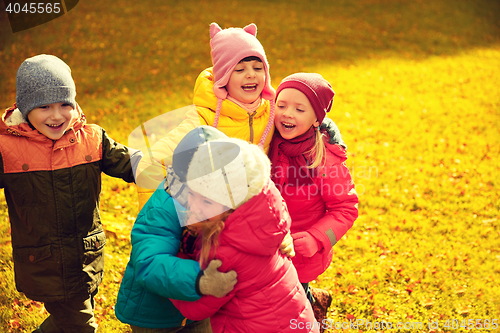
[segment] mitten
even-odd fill
[[[329,118],[325,117],[323,121],[320,126],[320,130],[322,131],[326,131],[328,133],[329,137],[329,143],[332,144],[337,144],[341,146],[345,149],[347,149],[347,147],[344,141],[342,140],[340,132],[336,124]]]
[[[237,273],[233,270],[226,273],[222,273],[217,270],[223,263],[219,260],[212,260],[207,267],[203,272],[203,274],[199,280],[199,289],[202,295],[212,295],[219,298],[224,296],[231,291],[232,291],[237,281]]]
[[[282,242],[280,246],[280,250],[281,254],[285,255],[289,258],[291,258],[295,256],[294,246],[293,243],[293,239],[289,232],[287,233]]]
[[[311,233],[305,231],[303,232],[298,232],[292,235],[294,242],[294,247],[297,253],[298,253],[305,257],[311,257],[317,253],[317,252],[323,248],[322,244],[313,237]]]

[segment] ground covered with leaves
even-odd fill
[[[329,315],[332,331],[399,331],[408,332],[491,331],[500,326],[500,199],[499,195],[500,115],[500,4],[496,1],[412,1],[372,0],[323,2],[319,1],[192,1],[188,2],[123,0],[115,8],[108,2],[84,0],[63,17],[27,31],[12,34],[6,16],[0,14],[0,106],[7,109],[15,100],[15,79],[17,68],[25,58],[42,53],[55,54],[70,64],[77,88],[77,99],[89,121],[103,126],[113,138],[124,143],[133,129],[156,116],[191,103],[194,82],[199,72],[211,64],[208,27],[214,21],[225,27],[257,23],[259,38],[267,52],[274,88],[287,75],[297,71],[318,72],[331,82],[336,94],[334,107],[329,116],[337,123],[348,146],[348,166],[354,178],[360,199],[360,216],[351,230],[337,245],[331,266],[313,285],[330,290],[334,299]],[[105,279],[99,290],[96,313],[100,332],[129,332],[128,326],[119,322],[113,313],[117,292],[130,252],[130,231],[138,211],[135,186],[104,176],[101,200],[102,217],[108,236]],[[0,332],[31,332],[46,316],[43,305],[29,300],[15,290],[7,207],[2,193],[0,199],[0,311]]]

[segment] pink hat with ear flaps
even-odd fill
[[[226,99],[228,94],[225,88],[227,84],[235,66],[244,58],[254,56],[259,58],[263,62],[265,73],[265,81],[263,90],[261,94],[262,98],[271,101],[271,107],[269,120],[260,140],[259,145],[263,149],[266,138],[274,123],[275,91],[270,82],[269,65],[263,47],[256,37],[257,31],[257,26],[252,23],[242,28],[235,28],[221,29],[219,25],[215,22],[210,24],[210,38],[211,54],[213,66],[214,80],[213,91],[218,100],[216,112],[213,127],[217,127],[221,109],[222,100]]]
[[[214,92],[217,97],[225,100],[227,96],[227,90],[224,88],[227,84],[234,68],[241,60],[247,57],[254,56],[260,58],[263,63],[266,77],[265,82],[265,86],[262,92],[262,98],[269,100],[273,100],[275,96],[275,92],[270,83],[269,65],[263,47],[256,37],[257,31],[257,26],[252,23],[243,28],[230,28],[222,30],[217,23],[212,23],[210,27],[210,32],[211,42],[210,40],[214,77]]]

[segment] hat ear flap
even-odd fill
[[[212,39],[216,34],[222,30],[218,24],[214,22],[210,24],[210,38]]]
[[[253,23],[251,23],[243,28],[244,31],[256,37],[257,33],[257,26]]]

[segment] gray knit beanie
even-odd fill
[[[71,75],[71,70],[67,64],[55,56],[42,54],[26,59],[19,68],[17,74],[17,90],[16,103],[24,118],[26,119],[29,112],[35,108],[41,106],[54,103],[67,103],[71,105],[75,108],[76,104],[75,98],[76,94],[75,84]]]

